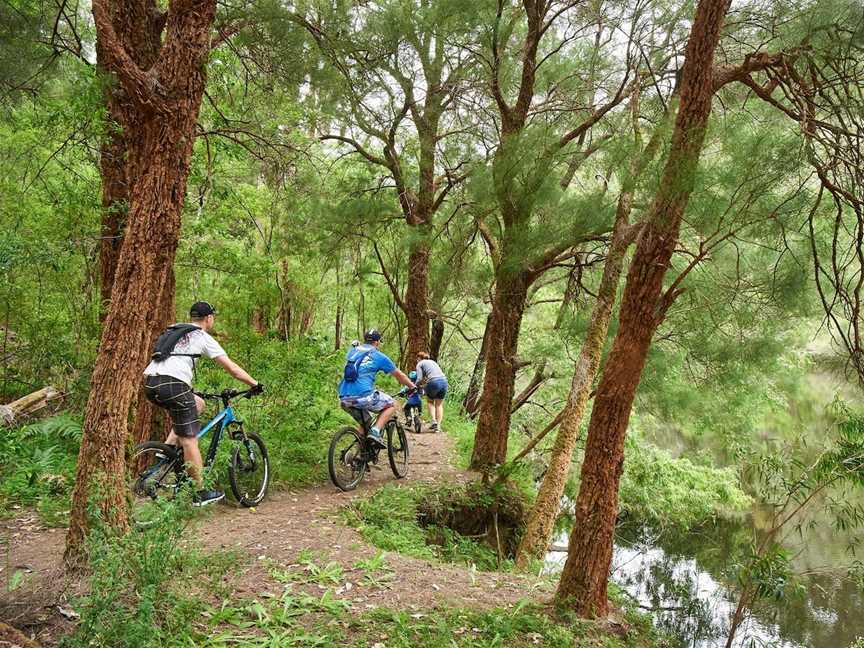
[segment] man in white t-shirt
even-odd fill
[[[168,411],[174,425],[166,440],[166,444],[181,446],[192,476],[200,486],[193,502],[199,506],[216,502],[224,498],[224,492],[213,490],[201,490],[203,463],[197,439],[200,428],[199,415],[204,409],[204,401],[193,393],[192,385],[196,358],[201,356],[212,359],[226,370],[231,376],[261,392],[264,388],[244,370],[229,358],[221,346],[209,333],[214,326],[216,310],[209,303],[204,301],[193,304],[190,310],[190,325],[196,327],[179,339],[164,359],[151,361],[144,370],[145,381],[144,388],[147,399],[155,405]]]

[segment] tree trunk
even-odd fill
[[[171,428],[170,418],[166,411],[157,408],[145,398],[139,388],[131,438],[133,446],[151,440],[163,442]],[[163,330],[175,322],[175,283],[173,269],[169,270],[160,298],[160,304],[145,349],[145,356],[152,348],[156,340]],[[139,471],[144,466],[130,466],[131,471]]]
[[[116,131],[112,131],[101,146],[100,159],[100,170],[102,181],[102,206],[101,237],[99,251],[100,277],[100,292],[101,300],[100,315],[104,318],[107,313],[124,233],[127,211],[128,189],[125,160],[126,146],[122,134]],[[111,107],[112,101],[108,100],[109,114],[113,113]]]
[[[403,362],[403,369],[410,371],[417,362],[417,354],[422,351],[429,352],[428,271],[430,252],[428,245],[424,242],[416,245],[411,249],[408,266],[408,277],[404,300],[407,323],[407,348]]]
[[[436,315],[432,320],[430,344],[429,351],[431,359],[438,360],[444,335],[444,322],[437,313]]]
[[[334,335],[334,350],[338,351],[342,345],[342,333],[343,313],[343,309],[341,301],[337,305],[335,318]]]
[[[290,298],[282,300],[277,318],[278,334],[281,340],[286,341],[290,338],[292,322],[292,307]]]
[[[556,595],[557,600],[570,604],[580,616],[602,616],[608,613],[607,585],[618,506],[618,489],[623,466],[624,440],[632,406],[652,337],[664,315],[670,301],[661,295],[663,280],[676,244],[682,217],[694,185],[696,171],[711,110],[713,57],[730,0],[700,0],[686,50],[681,85],[681,97],[670,150],[657,194],[650,209],[629,270],[621,307],[620,325],[598,388],[590,422],[574,523],[569,542],[569,551]]]
[[[521,569],[526,568],[530,558],[541,558],[546,552],[560,508],[560,503],[568,477],[583,415],[586,409],[594,379],[598,370],[627,249],[630,243],[628,224],[632,196],[625,190],[619,199],[611,246],[608,252],[598,293],[585,339],[576,362],[566,406],[562,413],[560,428],[554,444],[550,461],[529,516],[516,555],[516,566]]]
[[[269,329],[269,318],[268,307],[259,305],[253,308],[251,316],[251,325],[253,329],[257,334],[262,336],[266,335]]]
[[[568,315],[571,306],[578,296],[580,287],[580,283],[582,272],[582,266],[577,256],[576,264],[569,274],[564,296],[557,315],[553,330],[560,330]]]
[[[102,192],[102,216],[100,250],[100,288],[102,305],[100,311],[102,318],[106,317],[127,219],[130,184],[135,180],[127,172],[127,147],[123,126],[127,112],[135,110],[122,86],[114,84],[105,89],[105,98],[108,115],[108,132],[100,147],[100,169]],[[160,14],[155,0],[130,0],[113,3],[110,10],[114,30],[123,42],[128,44],[127,51],[135,63],[144,70],[150,68],[157,59],[161,45],[161,25]],[[101,40],[97,38],[97,66],[102,73],[106,73],[105,56]]]
[[[111,56],[113,72],[135,98],[136,110],[125,115],[128,163],[136,178],[130,189],[129,212],[126,234],[117,265],[110,306],[104,325],[86,409],[66,547],[66,562],[72,566],[84,556],[84,542],[90,524],[89,507],[98,510],[101,521],[116,532],[124,532],[128,527],[125,485],[125,454],[129,409],[140,380],[152,329],[153,314],[157,309],[175,257],[197,118],[205,83],[205,64],[210,43],[209,32],[215,16],[215,0],[200,1],[189,7],[180,2],[171,3],[166,26],[166,38],[157,63],[148,73],[138,69],[124,48],[131,46],[114,32],[105,0],[95,0],[92,5],[98,35]]]
[[[489,342],[487,352],[487,363],[471,465],[471,469],[482,470],[503,463],[506,459],[511,409],[517,364],[518,337],[525,306],[530,279],[527,273],[499,271],[488,328]]]
[[[471,418],[476,414],[478,407],[480,390],[484,375],[488,345],[490,327],[492,318],[491,313],[487,316],[481,347],[476,359],[467,391],[462,404],[463,411]]]

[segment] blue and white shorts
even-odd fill
[[[376,390],[371,394],[364,396],[353,396],[340,399],[340,405],[345,409],[359,409],[374,412],[379,412],[389,407],[394,405],[394,399],[386,393]]]

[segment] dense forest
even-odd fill
[[[723,646],[864,647],[864,398],[864,141],[864,7],[853,1],[609,0],[0,0],[0,546],[0,644],[69,646]],[[159,515],[142,524],[139,480],[150,467],[140,449],[149,443],[161,463],[172,421],[141,389],[157,337],[202,300],[216,307],[213,337],[263,388],[263,395],[234,400],[223,444],[215,431],[202,482],[235,496],[200,510],[182,469],[173,496],[149,504]],[[372,328],[381,333],[380,349],[408,376],[423,353],[438,363],[450,382],[440,427],[425,407],[414,431],[400,397],[386,450],[362,456],[356,492],[333,487],[334,432],[352,423],[336,393],[352,352]],[[212,363],[202,357],[193,376],[202,393],[245,387]],[[259,499],[242,497],[243,458],[267,459]],[[376,385],[395,396],[398,382],[384,374]]]

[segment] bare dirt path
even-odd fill
[[[192,538],[199,546],[216,550],[230,549],[245,557],[243,569],[225,578],[233,600],[279,594],[286,586],[283,578],[274,578],[274,572],[298,576],[288,587],[317,593],[330,588],[337,598],[347,599],[358,612],[380,606],[417,611],[444,606],[486,608],[513,605],[522,598],[547,599],[548,585],[537,578],[509,573],[478,572],[467,567],[407,557],[393,552],[384,553],[385,577],[369,579],[357,562],[377,557],[381,551],[367,543],[356,530],[341,523],[338,512],[355,499],[366,497],[389,482],[405,488],[420,483],[458,483],[471,478],[453,467],[451,440],[444,434],[409,435],[411,447],[411,468],[408,477],[396,483],[386,463],[381,469],[373,469],[356,491],[344,494],[328,483],[307,489],[275,491],[254,511],[226,505],[217,506],[195,525]],[[63,529],[43,529],[34,514],[24,514],[16,519],[0,521],[0,555],[6,554],[0,565],[0,584],[16,571],[25,571],[25,583],[10,594],[0,594],[0,619],[27,630],[49,645],[69,622],[60,611],[79,586],[65,579],[61,567],[64,533]],[[304,577],[311,556],[316,565],[337,564],[338,581],[325,584]]]

